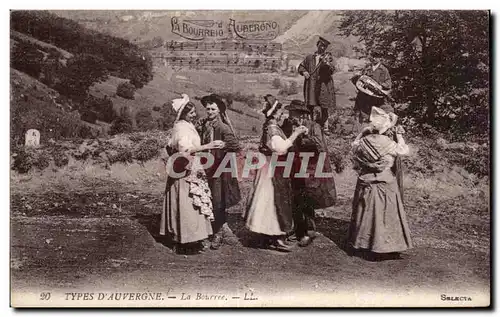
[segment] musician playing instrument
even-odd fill
[[[298,71],[300,75],[304,76],[304,99],[305,103],[312,113],[314,106],[320,106],[322,110],[321,124],[325,132],[328,133],[328,120],[329,110],[336,108],[336,99],[334,86],[334,82],[332,76],[335,70],[331,53],[326,51],[331,42],[320,36],[317,45],[317,50],[314,54],[308,55],[298,67]]]
[[[377,88],[382,87],[380,93],[373,96],[365,93],[362,91],[358,91],[354,107],[354,111],[359,117],[359,122],[364,123],[368,122],[370,116],[371,110],[373,106],[380,107],[386,103],[392,86],[391,78],[388,70],[382,63],[382,55],[377,52],[372,52],[369,57],[369,66],[360,74],[356,74],[351,80],[355,86],[361,75],[366,75],[378,83]]]

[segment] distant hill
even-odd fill
[[[290,58],[300,58],[314,50],[318,35],[324,36],[332,41],[331,50],[337,53],[338,57],[343,56],[354,57],[352,47],[358,44],[356,38],[343,38],[338,33],[338,28],[343,12],[339,10],[331,11],[302,11],[290,10],[268,11],[225,11],[213,10],[209,12],[205,11],[156,11],[134,10],[84,11],[51,11],[60,16],[75,20],[86,27],[108,33],[112,35],[125,38],[140,45],[158,36],[167,41],[181,41],[185,39],[171,32],[171,18],[175,16],[180,17],[187,17],[191,19],[201,19],[228,20],[232,18],[238,20],[272,20],[278,22],[280,26],[280,35],[273,41],[283,43],[285,52],[290,54]]]
[[[171,32],[171,17],[180,17],[189,18],[193,20],[200,19],[208,19],[229,21],[230,17],[236,20],[270,20],[275,21],[279,24],[281,33],[290,28],[300,17],[307,13],[306,11],[265,11],[261,10],[241,11],[224,10],[196,11],[173,11],[121,10],[109,10],[103,11],[83,10],[56,10],[52,12],[60,16],[75,20],[86,27],[108,33],[112,35],[122,37],[136,43],[141,43],[159,36],[166,40],[183,40],[183,38]]]

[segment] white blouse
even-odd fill
[[[201,139],[195,127],[192,123],[182,120],[178,120],[180,121],[175,122],[171,133],[170,146],[176,149],[180,152],[186,152],[201,146]]]
[[[268,143],[268,147],[274,152],[275,152],[280,155],[283,155],[287,153],[288,149],[292,146],[292,142],[288,139],[284,139],[280,136],[276,135],[274,135]]]

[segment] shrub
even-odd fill
[[[109,164],[113,164],[117,162],[127,163],[131,163],[133,160],[133,154],[130,148],[124,147],[122,146],[115,150],[107,153]]]
[[[98,98],[90,95],[86,97],[86,98],[81,105],[80,108],[82,112],[82,120],[93,123],[97,120],[99,120],[110,123],[116,118],[116,113],[114,109],[112,100],[107,95],[103,98]],[[86,117],[92,119],[91,121],[87,120],[83,118],[84,115],[89,116],[89,112],[93,113],[91,117]]]
[[[98,130],[86,125],[81,125],[78,129],[77,135],[79,138],[86,139],[95,138],[99,136],[100,132]]]
[[[128,110],[125,107],[121,109],[120,117],[119,115],[113,122],[109,131],[110,135],[113,135],[121,133],[127,133],[132,131],[133,129],[133,124],[132,119]]]
[[[17,155],[14,160],[13,169],[22,174],[29,172],[31,170],[35,163],[36,159],[34,151],[31,150],[26,148],[20,148],[17,153]]]
[[[164,130],[168,130],[173,127],[173,124],[175,120],[176,116],[176,114],[172,107],[170,103],[165,103],[162,108],[161,112],[161,116],[159,128]]]
[[[153,111],[160,112],[161,108],[160,106],[154,106],[152,109]]]
[[[292,81],[289,86],[288,93],[290,95],[297,94],[299,91],[297,83],[294,81]]]
[[[46,151],[39,151],[35,153],[35,156],[34,165],[37,169],[42,170],[43,170],[49,166],[51,158]]]
[[[116,94],[121,97],[126,99],[130,99],[133,100],[136,87],[132,84],[128,82],[121,82],[117,87],[117,89]]]
[[[143,162],[151,159],[156,157],[159,153],[161,146],[160,142],[156,139],[150,138],[152,139],[146,139],[139,143],[137,147],[134,150],[134,158],[139,161]]]
[[[281,88],[281,82],[279,78],[274,78],[272,82],[272,84],[273,88],[277,89]]]
[[[97,114],[95,111],[91,110],[85,110],[81,115],[81,120],[94,124],[96,123],[97,118]]]
[[[151,130],[156,129],[158,128],[157,123],[153,118],[150,110],[143,108],[136,113],[135,117],[137,128],[138,130],[143,131]]]
[[[283,84],[282,89],[277,93],[280,95],[285,96],[297,94],[299,91],[297,83],[294,81],[292,82],[291,82]]]
[[[65,166],[69,163],[69,159],[67,155],[63,153],[58,153],[57,155],[53,155],[54,163],[57,167],[61,167]]]

